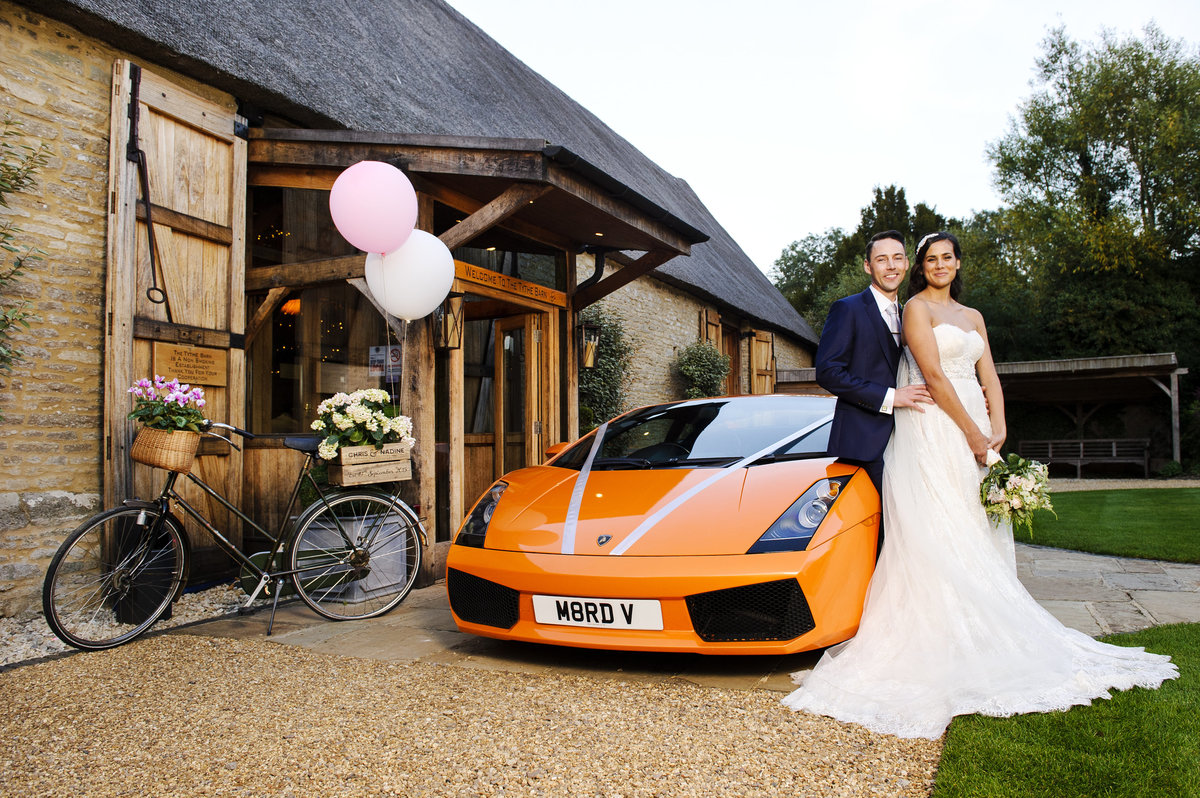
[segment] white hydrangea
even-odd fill
[[[386,390],[371,388],[348,393],[340,392],[318,404],[318,417],[310,426],[314,431],[326,433],[325,439],[321,442],[318,454],[323,459],[335,459],[340,446],[348,443],[355,432],[371,433],[371,440],[382,431],[382,443],[403,442],[410,446],[415,445],[412,420],[403,414],[391,418],[386,411],[393,398]]]

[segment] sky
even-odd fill
[[[1138,36],[1150,21],[1195,53],[1200,46],[1200,0],[822,0],[737,0],[446,0],[452,6],[672,174],[688,181],[717,219],[765,273],[791,242],[835,227],[853,231],[876,186],[900,185],[912,206],[921,201],[952,218],[1000,207],[986,147],[1009,131],[1022,102],[1033,93],[1034,64],[1049,31],[1061,24],[1076,42],[1097,42],[1103,30]]]

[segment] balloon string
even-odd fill
[[[405,369],[406,347],[408,320],[404,319],[402,322],[402,332],[400,346],[401,351],[400,374],[400,382],[401,390],[398,395],[400,399],[400,407],[395,410],[399,413],[403,411],[403,394],[405,383]]]

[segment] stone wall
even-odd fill
[[[0,617],[18,614],[37,606],[45,566],[66,533],[99,507],[102,482],[103,363],[108,145],[112,66],[125,55],[67,26],[0,0],[0,112],[24,123],[21,143],[46,147],[49,159],[32,190],[8,196],[10,208],[0,208],[0,223],[9,222],[22,229],[17,243],[40,248],[43,260],[32,263],[19,284],[0,299],[5,306],[25,301],[38,316],[15,339],[26,360],[0,380],[0,555]],[[214,97],[214,92],[155,66],[154,70],[199,93]]]
[[[600,301],[606,311],[620,317],[626,334],[634,350],[629,385],[626,395],[626,409],[681,398],[684,388],[672,375],[672,364],[680,350],[701,337],[705,310],[715,311],[716,307],[650,275],[638,279]],[[775,333],[775,355],[778,368],[798,368],[812,366],[813,354],[800,341]],[[739,343],[741,392],[749,393],[750,342],[743,338]],[[578,280],[591,276],[594,268],[590,256],[581,255],[578,264]],[[750,330],[750,323],[726,316],[724,321]],[[614,271],[606,266],[606,276]]]

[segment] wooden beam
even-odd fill
[[[230,227],[216,224],[151,203],[154,225],[165,225],[174,231],[181,232],[228,246],[233,243],[233,232]],[[143,202],[137,202],[136,219],[145,222],[145,208]]]
[[[442,242],[451,250],[463,246],[479,235],[515,213],[551,190],[551,186],[526,183],[515,183],[485,205],[457,224],[439,235]]]
[[[270,289],[266,297],[256,310],[253,317],[247,323],[245,335],[247,346],[251,343],[259,331],[282,302],[285,297],[290,293],[291,289],[287,287],[275,287]]]
[[[263,186],[287,188],[296,188],[329,191],[343,169],[335,167],[310,167],[268,164],[251,164],[248,168],[248,184],[252,186]]]
[[[572,297],[572,307],[576,312],[623,287],[634,280],[675,257],[677,253],[665,250],[655,250],[646,253],[629,264],[624,266],[611,275],[580,291]]]
[[[467,214],[472,214],[484,207],[485,203],[418,175],[408,175],[419,194],[425,194],[449,207]],[[500,227],[530,239],[564,251],[570,251],[578,248],[579,242],[562,235],[511,217],[504,219]]]
[[[233,348],[240,349],[244,347],[244,335],[233,334],[226,330],[212,329],[135,316],[132,323],[132,338],[223,348]]]
[[[245,285],[246,291],[250,292],[279,287],[299,288],[321,283],[349,279],[364,276],[365,254],[351,255],[248,269],[246,273]]]
[[[341,170],[363,160],[380,160],[399,164],[408,172],[463,175],[509,179],[545,183],[547,168],[545,156],[539,151],[487,150],[449,146],[424,146],[385,144],[365,142],[308,142],[273,140],[257,140],[250,143],[250,162],[252,166],[263,164],[311,167],[332,167]]]
[[[390,314],[380,306],[369,288],[364,277],[346,279],[346,282],[358,290],[381,315],[398,339],[402,342],[407,341],[407,322]]]
[[[613,196],[565,167],[554,167],[549,170],[548,181],[554,186],[572,195],[598,210],[658,241],[676,254],[690,254],[691,241],[666,224],[653,218],[617,197]]]

